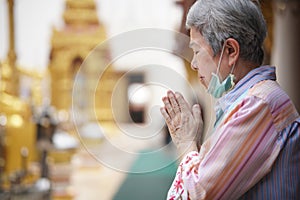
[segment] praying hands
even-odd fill
[[[179,152],[182,155],[191,151],[197,151],[197,145],[202,135],[203,129],[203,120],[201,116],[201,111],[200,107],[197,103],[191,108],[189,105],[181,94],[177,92],[175,94],[171,91],[168,91],[166,96],[162,98],[164,105],[160,110],[166,122],[170,132],[171,137]]]

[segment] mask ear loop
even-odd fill
[[[224,45],[223,45],[220,57],[218,64],[217,70],[216,73],[219,77],[219,71],[221,63],[225,48],[225,42]]]
[[[234,63],[230,72],[230,74],[232,74],[233,76],[233,72],[235,68],[236,63]]]

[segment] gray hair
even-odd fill
[[[186,25],[188,29],[195,27],[203,36],[212,48],[215,56],[221,50],[222,46],[226,39],[231,38],[237,40],[240,46],[240,55],[242,59],[262,65],[264,54],[262,46],[267,33],[266,23],[261,11],[258,1],[248,0],[198,0],[191,8],[188,13]]]

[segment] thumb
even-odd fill
[[[197,129],[198,134],[196,136],[195,140],[197,143],[197,147],[199,151],[200,148],[202,139],[203,129],[202,131],[203,127],[203,121],[201,111],[200,105],[199,104],[195,104],[192,108],[192,113],[195,121],[198,127],[198,131]]]
[[[200,123],[202,117],[201,116],[201,109],[199,104],[194,104],[196,105],[193,105],[192,109],[192,113],[194,118],[197,123]]]

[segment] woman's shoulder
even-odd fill
[[[270,80],[267,80],[259,82],[250,89],[248,94],[262,100],[269,108],[270,111],[273,117],[275,122],[280,128],[281,129],[285,125],[281,124],[284,123],[285,124],[290,123],[296,119],[299,115],[293,103],[288,95],[280,86],[276,81]]]
[[[271,80],[263,80],[265,81],[261,81],[256,84],[250,89],[248,94],[251,96],[254,96],[260,99],[261,99],[268,104],[276,107],[281,105],[283,103],[290,101],[290,97],[287,94],[280,86],[278,83],[278,82]]]

